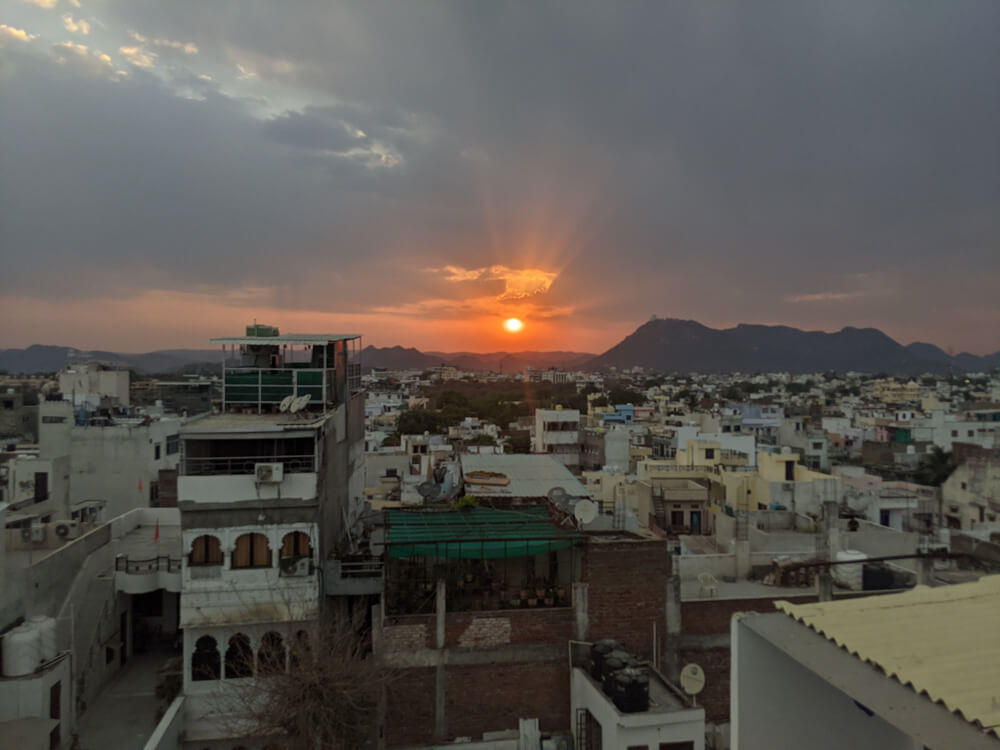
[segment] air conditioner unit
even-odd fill
[[[254,469],[255,481],[259,483],[280,483],[283,479],[283,463],[256,463]]]
[[[782,485],[782,489],[788,491],[792,491],[794,488],[794,483],[790,482],[784,482]]]
[[[288,558],[281,560],[280,565],[282,576],[292,576],[301,577],[309,575],[311,566],[311,559],[307,557],[305,558]]]
[[[77,520],[61,520],[54,523],[55,534],[61,539],[74,539],[78,537],[80,533],[79,524]]]

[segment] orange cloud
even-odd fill
[[[504,292],[497,297],[497,301],[518,300],[547,292],[557,277],[557,273],[534,268],[515,269],[502,265],[495,265],[474,269],[467,269],[453,265],[447,265],[440,269],[427,269],[436,272],[443,272],[445,280],[453,282],[490,281],[503,281],[505,286]]]

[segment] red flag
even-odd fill
[[[154,543],[158,543],[159,536],[160,534],[159,521],[157,518],[154,536]]]

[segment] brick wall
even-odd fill
[[[784,600],[796,603],[816,602],[816,595],[792,596],[783,595],[775,598],[729,599],[712,599],[682,602],[682,645],[679,652],[680,664],[697,663],[704,670],[706,679],[704,688],[698,699],[699,704],[705,708],[707,723],[725,723],[730,721],[730,672],[731,656],[729,640],[731,617],[738,612],[774,612],[774,601]],[[707,647],[691,646],[691,640],[683,636],[720,636]]]
[[[416,744],[427,742],[434,732],[435,710],[435,668],[400,669],[394,675],[387,694],[386,739],[387,745],[391,747]]]
[[[625,542],[607,543],[591,541],[586,545],[583,557],[582,581],[588,583],[589,640],[612,638],[620,640],[630,652],[649,658],[652,656],[654,621],[658,639],[665,635],[666,582],[670,572],[670,559],[665,541],[658,540],[649,542]]]
[[[532,610],[506,610],[486,612],[472,612],[450,613],[446,615],[446,647],[472,648],[505,645],[548,644],[563,644],[572,637],[573,612],[570,607]]]
[[[405,652],[434,647],[435,621],[435,615],[407,615],[386,618],[382,633],[382,651],[387,654]]]
[[[450,666],[447,671],[446,694],[446,706],[449,737],[470,736],[479,740],[483,732],[518,728],[518,718],[538,717],[541,731],[567,731],[570,727],[569,671],[566,662],[495,664],[469,666]]]

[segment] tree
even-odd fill
[[[619,386],[611,387],[608,393],[608,400],[611,405],[629,404],[638,405],[642,405],[645,401],[644,397],[632,388]]]
[[[381,447],[397,447],[401,445],[401,440],[399,434],[395,435],[389,435],[385,437],[381,443]]]
[[[494,438],[487,434],[483,433],[475,436],[467,442],[470,445],[482,445],[491,446],[496,444]]]
[[[245,636],[235,635],[224,651],[223,671],[233,676],[252,678],[232,681],[236,688],[227,698],[218,698],[227,705],[233,735],[259,738],[285,750],[349,750],[373,746],[384,691],[391,686],[395,673],[371,655],[367,627],[360,616],[339,625],[293,630],[284,638],[276,632],[266,634],[260,643],[254,663],[254,644]]]
[[[527,432],[512,433],[506,442],[510,453],[530,454],[531,448],[530,434]]]
[[[916,479],[920,484],[937,487],[944,483],[957,466],[952,453],[945,451],[935,445],[931,452],[921,459],[916,474]]]

